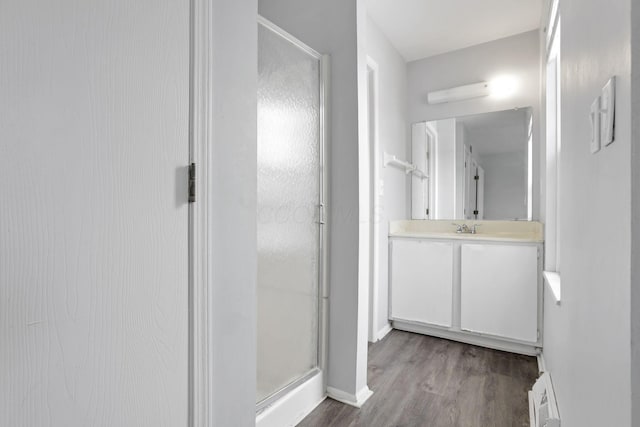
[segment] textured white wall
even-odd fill
[[[532,106],[535,130],[539,119],[540,78],[538,30],[514,36],[408,63],[408,111],[410,123],[448,118],[479,113]],[[464,101],[435,105],[427,104],[427,92],[488,80],[503,74],[513,75],[520,80],[518,92],[512,97],[501,99],[487,97]],[[539,216],[540,189],[539,184],[540,134],[534,132],[533,216],[536,220]]]
[[[365,43],[367,55],[377,63],[379,80],[378,95],[379,115],[378,119],[379,149],[378,153],[380,177],[384,183],[384,195],[379,198],[379,205],[376,210],[376,218],[379,236],[378,278],[378,317],[375,327],[376,332],[381,332],[388,323],[388,228],[390,220],[407,219],[410,207],[409,186],[408,178],[402,170],[392,167],[383,167],[383,155],[385,151],[405,160],[410,160],[410,152],[408,148],[407,129],[407,79],[406,64],[404,60],[372,20],[368,17]]]
[[[562,303],[557,307],[547,291],[545,300],[544,337],[544,355],[552,377],[564,426],[624,426],[637,425],[637,419],[631,424],[630,339],[631,204],[631,150],[630,1],[585,0],[562,0],[560,4],[562,24],[561,48],[562,134],[559,229],[560,241],[559,255],[562,280]],[[589,107],[608,79],[614,75],[618,76],[615,142],[594,155],[589,152],[590,132]]]

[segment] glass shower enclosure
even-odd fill
[[[325,58],[279,28],[261,18],[258,23],[258,220],[257,228],[258,250],[257,365],[257,409],[263,408],[320,371],[322,361],[324,245],[325,225],[324,201],[325,197],[324,150]]]

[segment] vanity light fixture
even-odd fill
[[[460,101],[487,96],[490,94],[489,82],[481,82],[476,83],[428,93],[428,104],[436,104]]]
[[[514,94],[518,88],[517,79],[512,76],[504,75],[506,76],[500,76],[490,81],[480,82],[437,91],[429,92],[427,98],[428,104],[437,104],[460,101],[489,96],[499,99],[504,99]]]
[[[516,78],[512,76],[508,75],[503,75],[491,80],[489,83],[490,95],[498,99],[502,99],[507,98],[511,96],[517,91],[518,83]]]

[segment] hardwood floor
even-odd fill
[[[512,427],[529,426],[527,394],[538,375],[536,358],[503,352],[427,336],[394,330],[381,341],[369,346],[368,385],[375,392],[360,410],[328,398],[298,425],[302,427],[356,427]]]

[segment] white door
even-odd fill
[[[185,193],[189,152],[189,0],[46,1],[21,0],[2,2],[0,16],[0,174],[0,366],[0,425],[70,427],[103,426],[187,426],[188,417],[188,207]]]
[[[463,244],[461,251],[461,329],[529,342],[537,342],[538,272],[537,246],[468,244]]]
[[[446,242],[435,242],[412,239],[408,240],[396,240],[392,242],[391,271],[391,318],[398,320],[406,320],[450,327],[452,322],[453,259],[453,244]]]
[[[322,60],[320,55],[265,20],[261,20],[258,29],[258,84],[257,195],[258,213],[257,236],[258,252],[257,321],[257,386],[256,399],[260,408],[265,407],[318,370],[320,347],[320,299],[324,226],[324,214],[319,212],[324,204],[322,116],[323,112]]]

